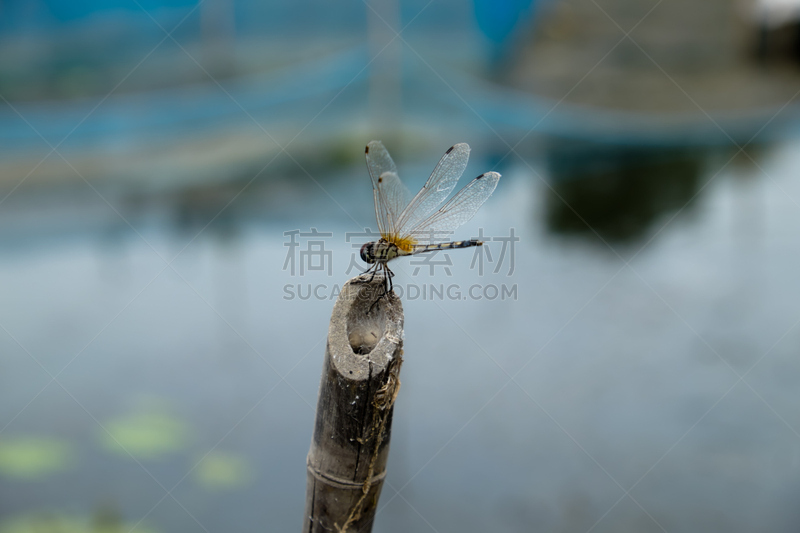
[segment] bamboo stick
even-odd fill
[[[344,285],[332,311],[317,407],[315,428],[307,462],[307,488],[303,533],[346,532],[370,533],[386,470],[389,447],[392,409],[399,387],[399,371],[402,363],[403,315],[401,302],[392,292],[370,308],[381,293],[384,281],[381,276],[362,275],[349,281]]]

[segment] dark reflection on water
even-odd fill
[[[554,233],[575,234],[599,234],[604,240],[615,241],[632,240],[642,235],[661,214],[685,208],[689,209],[702,186],[706,164],[710,156],[709,150],[696,148],[663,148],[628,146],[615,146],[596,143],[581,143],[549,149],[546,160],[551,188],[545,198],[545,215],[547,228]]]
[[[199,232],[209,224],[214,234],[226,236],[233,236],[241,223],[242,214],[240,210],[245,202],[235,202],[238,196],[244,194],[246,198],[245,184],[235,183],[231,184],[214,184],[188,187],[171,195],[174,203],[174,222],[177,229],[182,232],[188,234]]]

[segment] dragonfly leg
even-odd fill
[[[385,262],[378,263],[384,275],[384,281],[381,294],[376,299],[370,307],[367,312],[368,314],[375,307],[382,298],[387,297],[389,293],[393,290],[393,286],[392,279],[394,275],[392,271],[388,267]],[[377,272],[377,268],[373,274],[373,278]]]
[[[373,273],[368,280],[357,280],[354,282],[363,283],[370,283],[373,281],[378,269],[379,264],[377,263],[372,264],[367,270],[361,272],[360,277],[366,274]]]
[[[365,272],[365,274],[371,271],[372,271],[372,275],[371,276],[367,282],[370,283],[373,281],[376,274],[378,270],[378,264],[376,263]]]
[[[391,271],[386,263],[383,263],[382,266],[384,277],[384,281],[383,292],[379,298],[387,297],[389,293],[393,291],[393,281],[394,273]]]

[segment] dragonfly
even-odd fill
[[[496,172],[487,172],[475,178],[454,195],[449,201],[441,205],[450,194],[466,168],[470,151],[468,144],[460,142],[447,150],[420,191],[408,202],[410,194],[399,178],[396,166],[386,149],[380,141],[372,141],[365,147],[366,161],[372,183],[376,217],[380,239],[363,245],[360,251],[361,260],[372,265],[364,274],[373,273],[368,281],[372,281],[378,272],[382,272],[384,280],[383,291],[375,303],[392,291],[393,272],[388,268],[388,262],[398,257],[413,255],[432,251],[480,246],[484,243],[477,239],[449,242],[436,242],[443,235],[447,235],[472,218],[495,189],[501,176]]]

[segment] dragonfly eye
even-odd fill
[[[375,260],[373,252],[374,242],[368,242],[361,247],[360,252],[361,259],[365,262],[370,264],[375,262]]]

